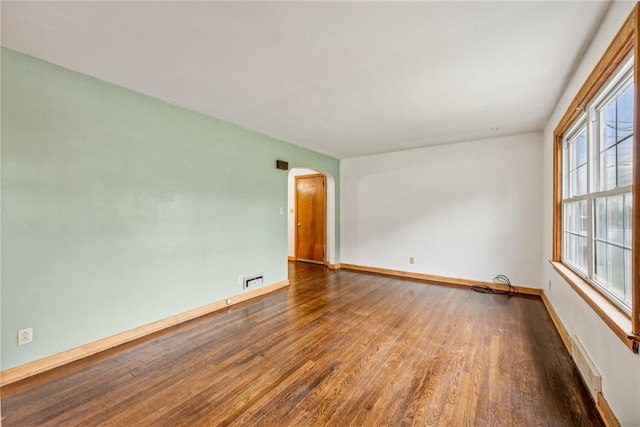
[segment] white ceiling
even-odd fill
[[[573,67],[609,7],[608,1],[496,2],[177,2],[1,2],[3,46],[282,140],[340,158],[519,133],[542,129]]]

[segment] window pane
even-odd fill
[[[624,237],[624,226],[623,203],[623,196],[615,196],[607,198],[607,241],[611,243],[622,245]]]
[[[632,169],[633,154],[632,149],[632,143],[634,112],[633,85],[630,85],[621,92],[600,111],[600,131],[601,139],[599,143],[600,159],[598,181],[599,190],[604,191],[631,185],[633,180]]]
[[[577,161],[578,165],[582,165],[586,163],[587,159],[587,138],[586,129],[579,134],[577,141]]]
[[[589,224],[587,214],[587,199],[575,202],[569,202],[564,204],[564,225],[563,248],[563,260],[567,263],[577,268],[581,271],[586,274],[588,265],[588,243],[587,236]]]
[[[574,224],[575,224],[574,220],[575,216],[575,203],[568,203],[564,206],[566,207],[565,222],[566,226],[565,229],[566,231],[575,232],[575,228]]]
[[[565,233],[564,243],[563,247],[564,251],[563,258],[567,263],[571,264],[575,264],[573,257],[574,252],[573,242],[574,242],[573,238],[573,234]]]
[[[587,235],[588,224],[587,209],[587,200],[582,200],[577,202],[565,203],[564,208],[564,231],[579,234],[583,236]]]
[[[632,293],[631,289],[632,277],[631,279],[632,263],[632,250],[624,250],[625,261],[624,259],[625,265],[625,283],[624,302],[629,306],[631,306],[631,297]]]
[[[615,188],[616,182],[616,152],[615,145],[602,153],[601,154],[601,169],[600,190],[607,190]]]
[[[632,134],[633,132],[633,116],[634,112],[633,99],[633,84],[632,84],[624,90],[617,99],[617,140],[619,141]]]
[[[582,195],[587,194],[588,190],[588,183],[587,179],[588,173],[587,165],[588,157],[588,150],[587,131],[585,126],[581,131],[566,142],[565,155],[565,169],[564,189],[569,198]]]
[[[583,236],[587,236],[588,228],[587,205],[587,201],[583,200],[579,202],[578,201],[577,206],[579,218],[578,217],[579,223],[577,226],[577,230],[579,234]]]
[[[587,269],[588,251],[587,242],[587,238],[568,233],[565,233],[564,244],[564,250],[565,254],[563,260],[567,263],[577,268],[586,274]]]
[[[594,256],[595,260],[595,279],[604,285],[607,281],[608,273],[607,250],[606,252],[607,244],[600,242],[595,242],[595,252]]]
[[[624,252],[622,248],[616,247],[611,245],[607,245],[608,270],[607,281],[609,286],[609,290],[618,296],[624,298],[624,291],[625,287],[624,282],[625,271],[624,266]]]
[[[582,164],[576,171],[576,182],[577,180],[576,189],[576,195],[583,195],[587,193],[587,166]]]
[[[629,248],[631,248],[632,242],[632,211],[633,199],[631,194],[624,194],[624,212],[625,232],[624,245]]]
[[[569,170],[572,171],[576,168],[578,164],[577,159],[577,145],[575,139],[574,139],[569,142]]]
[[[627,186],[632,184],[632,160],[633,156],[632,149],[632,138],[628,138],[617,145],[617,187]]]
[[[594,227],[595,228],[594,232],[597,239],[606,240],[606,198],[596,198],[595,201],[595,207],[594,212],[595,216]]]
[[[614,99],[604,110],[602,115],[603,131],[603,139],[604,147],[609,147],[616,143],[616,103]]]
[[[594,200],[594,233],[595,237],[594,246],[594,279],[602,287],[615,296],[620,302],[630,307],[631,295],[631,244],[632,196],[630,192],[622,195],[598,198]]]
[[[600,242],[596,242],[595,255],[595,278],[599,285],[617,297],[623,303],[627,298],[630,302],[630,284],[631,268],[631,251],[627,250]]]
[[[588,256],[587,237],[576,237],[578,254],[577,265],[582,271],[586,273],[588,265],[587,262]]]

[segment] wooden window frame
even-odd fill
[[[553,236],[553,247],[551,265],[634,353],[638,353],[640,342],[640,113],[640,46],[638,42],[640,38],[640,3],[637,3],[604,54],[575,97],[554,131],[554,141]],[[631,316],[624,312],[586,281],[562,263],[563,205],[563,140],[566,133],[582,115],[584,110],[614,75],[622,63],[630,54],[634,54],[634,123],[633,146],[633,183],[632,194],[634,198],[632,224],[633,233],[632,242],[632,303]]]

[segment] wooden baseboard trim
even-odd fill
[[[336,270],[340,269],[340,264],[332,264],[328,261],[325,261],[323,264],[327,267],[332,270]],[[288,261],[293,262],[297,262],[298,260],[296,257],[288,256]]]
[[[289,286],[289,281],[285,280],[280,282],[244,293],[226,300],[220,301],[183,313],[167,318],[109,337],[72,349],[7,370],[0,373],[0,387],[61,366],[143,337],[162,330],[196,318],[278,290]]]
[[[509,290],[508,286],[491,282],[473,281],[465,279],[454,278],[418,273],[372,267],[349,264],[339,264],[339,268],[387,275],[423,280],[431,283],[447,285],[466,286],[485,285],[497,290]],[[542,289],[518,286],[515,285],[520,293],[528,295],[541,296]]]
[[[541,294],[541,298],[544,305],[551,318],[553,323],[561,338],[567,350],[570,355],[572,354],[572,348],[570,336],[568,332],[564,326],[552,305],[545,292],[543,291]]]
[[[597,398],[596,406],[604,422],[607,427],[621,427],[621,425],[601,392],[599,392]]]

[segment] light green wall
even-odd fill
[[[287,280],[287,172],[275,169],[275,159],[289,160],[290,167],[305,166],[331,173],[339,190],[339,160],[329,157],[240,128],[9,50],[2,48],[2,242],[2,370],[10,368],[242,293],[237,274],[264,273],[265,285]],[[34,327],[34,343],[18,347],[15,339],[18,328]],[[336,243],[339,252],[339,227],[336,223]]]

